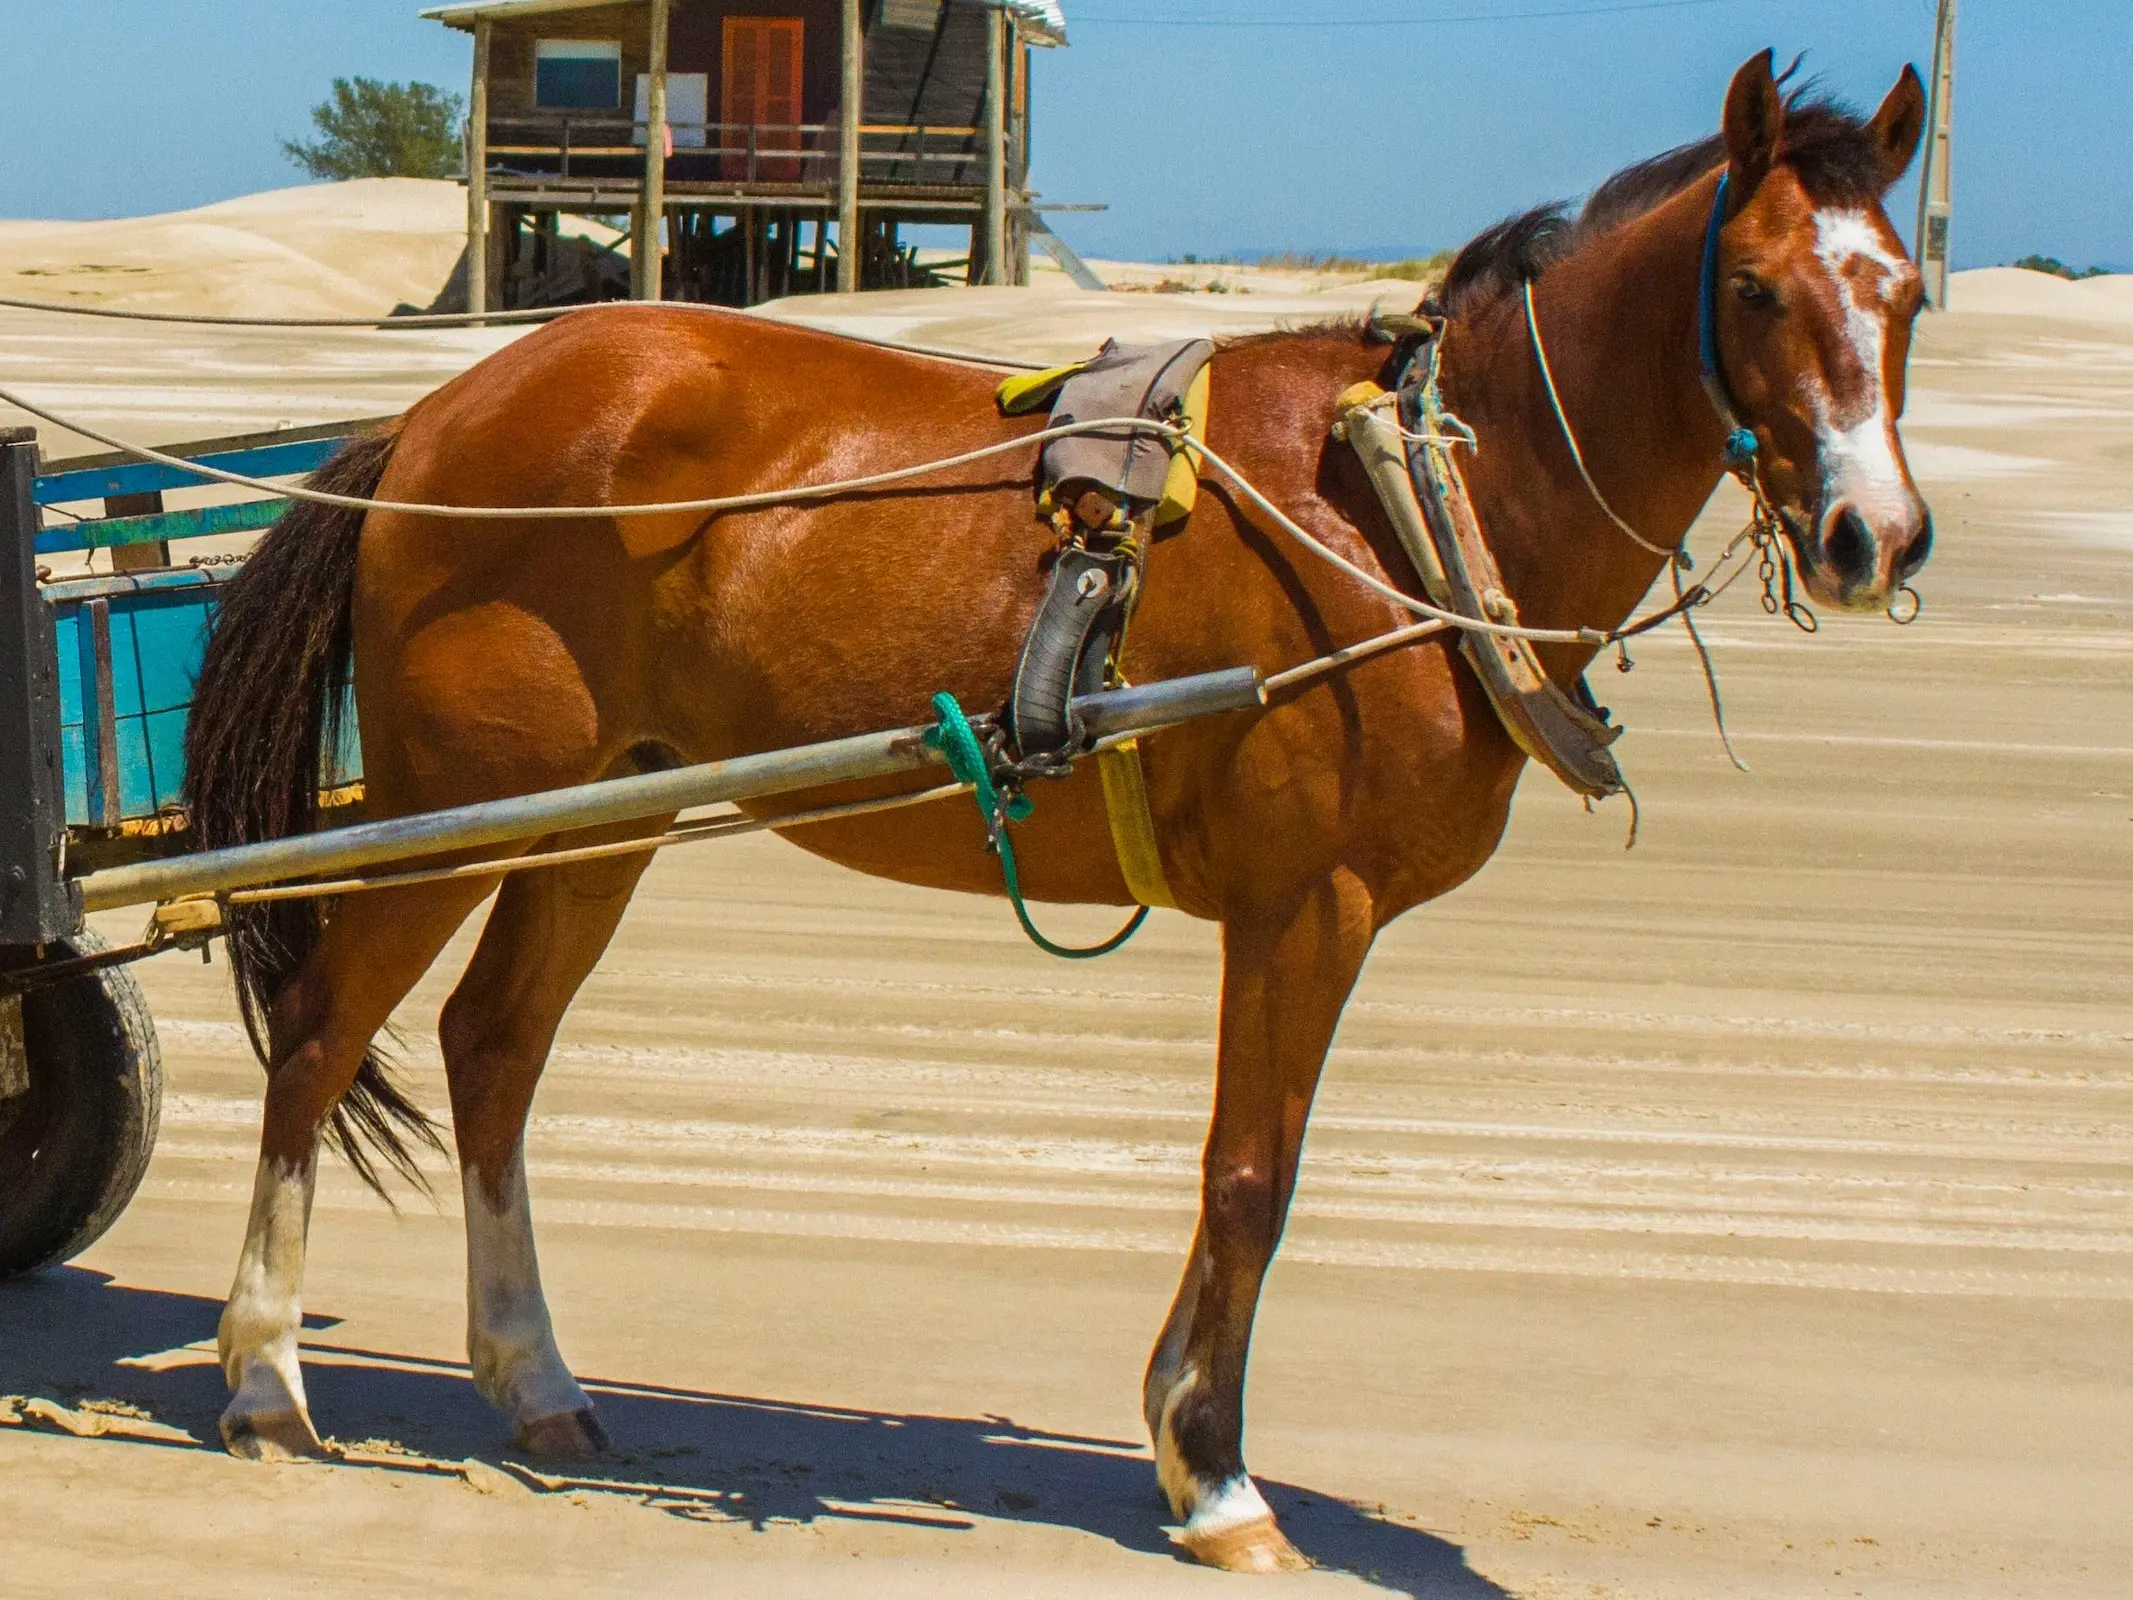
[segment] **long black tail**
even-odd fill
[[[222,595],[196,688],[185,745],[191,827],[201,848],[212,849],[309,832],[317,822],[320,783],[337,749],[351,647],[350,612],[364,512],[300,501],[275,524]],[[319,902],[301,899],[227,908],[227,946],[242,1014],[256,1054],[271,1071],[268,1007],[315,947],[322,927]],[[332,1116],[326,1137],[374,1191],[386,1192],[371,1152],[418,1184],[415,1142],[442,1152],[435,1124],[395,1085],[387,1064],[373,1047]],[[311,488],[358,497],[374,494],[398,442],[396,427],[349,443],[311,478]]]

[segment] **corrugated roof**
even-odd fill
[[[503,19],[553,12],[593,9],[601,4],[603,0],[461,0],[461,2],[425,9],[420,15],[456,27],[467,27],[477,21]],[[645,0],[607,0],[613,4],[641,4]]]
[[[1062,45],[1066,44],[1066,21],[1059,0],[1008,0],[1008,8],[1020,14],[1032,25],[1027,31],[1045,42]]]
[[[454,27],[467,28],[477,21],[505,19],[547,13],[592,9],[605,4],[639,4],[645,0],[460,0],[456,3],[424,9],[420,15]],[[1066,23],[1059,0],[999,0],[1004,7],[1022,20],[1025,36],[1041,44],[1066,45]]]

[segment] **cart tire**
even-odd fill
[[[29,1090],[0,1103],[0,1280],[68,1260],[89,1247],[117,1220],[144,1177],[159,1125],[162,1085],[159,1049],[151,1015],[137,981],[121,966],[83,974],[28,993],[22,1003]],[[46,950],[54,960],[106,949],[105,941],[87,930]]]

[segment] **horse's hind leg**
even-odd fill
[[[1305,1128],[1325,1052],[1375,932],[1368,895],[1354,878],[1339,873],[1314,886],[1293,907],[1272,916],[1230,918],[1224,927],[1224,974],[1215,1111],[1204,1156],[1202,1217],[1178,1296],[1146,1372],[1144,1407],[1156,1448],[1159,1480],[1181,1522],[1185,1546],[1203,1562],[1236,1571],[1277,1571],[1303,1566],[1246,1470],[1242,1450],[1244,1386],[1250,1334],[1263,1279],[1282,1232],[1300,1161]]]
[[[468,1253],[468,1350],[477,1390],[510,1419],[520,1448],[547,1456],[587,1455],[607,1442],[591,1404],[558,1351],[541,1285],[524,1167],[523,1133],[534,1090],[565,1009],[608,945],[649,854],[526,871],[507,879],[470,967],[445,1008],[440,1027],[462,1170]]]
[[[219,1329],[220,1361],[233,1396],[221,1419],[221,1435],[232,1454],[260,1461],[324,1455],[311,1421],[298,1356],[302,1278],[321,1130],[352,1083],[374,1036],[491,884],[468,880],[343,897],[312,952],[273,1004],[270,1022],[270,1065],[257,1173],[246,1239]]]

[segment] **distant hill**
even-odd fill
[[[289,316],[381,316],[403,302],[426,306],[447,282],[464,246],[465,192],[457,183],[411,179],[374,179],[273,190],[178,213],[90,222],[0,221],[0,285],[18,297],[132,309]]]

